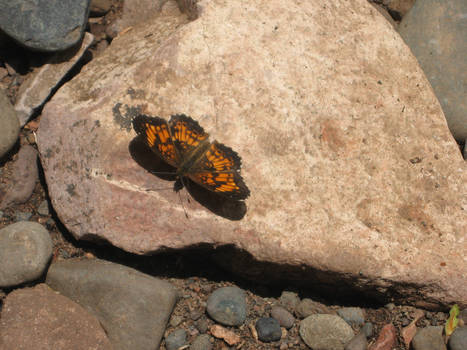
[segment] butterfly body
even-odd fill
[[[250,193],[240,174],[241,160],[237,153],[230,148],[216,141],[210,142],[209,135],[194,119],[182,114],[172,116],[169,122],[162,118],[139,115],[133,120],[133,126],[136,132],[143,137],[146,144],[167,163],[176,169],[175,174],[181,179],[186,177],[215,193],[237,200],[246,199]]]

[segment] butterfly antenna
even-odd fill
[[[186,184],[183,180],[183,177],[179,178],[181,179],[182,186],[186,188],[187,192],[188,192],[188,181]],[[186,199],[189,204],[190,202],[190,196],[189,198],[188,193],[186,195]]]
[[[184,205],[183,202],[180,191],[178,191],[180,202],[185,214],[186,218],[189,219],[189,217],[186,210]],[[187,188],[185,182],[183,180],[183,176],[180,176],[179,178],[182,185],[182,189],[183,187]],[[187,196],[188,201],[189,203],[188,194]]]
[[[180,192],[178,192],[181,205],[184,211],[185,216],[188,220],[189,218],[189,217],[184,205],[182,200]]]

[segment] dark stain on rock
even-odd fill
[[[66,190],[69,195],[73,197],[74,196],[76,195],[75,188],[76,186],[73,184],[68,184]]]
[[[127,94],[129,95],[131,99],[143,99],[145,98],[145,94],[144,90],[140,89],[136,89],[136,90],[131,87],[130,86],[127,90]]]
[[[119,125],[121,129],[125,129],[129,132],[132,128],[131,121],[132,123],[132,119],[141,113],[141,106],[133,106],[123,105],[120,103],[116,103],[113,108],[112,111],[114,117],[114,121]],[[124,107],[124,112],[121,111],[122,106]]]

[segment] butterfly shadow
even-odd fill
[[[168,181],[174,181],[173,190],[178,193],[184,186],[193,199],[210,211],[217,215],[233,221],[241,220],[247,212],[246,202],[229,198],[215,193],[205,188],[186,177],[179,179],[176,175],[176,169],[168,164],[149,148],[144,141],[141,136],[137,136],[129,143],[129,150],[130,154],[137,164],[149,172],[161,179]]]

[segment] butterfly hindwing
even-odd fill
[[[151,117],[144,115],[139,115],[133,119],[133,126],[136,132],[143,137],[147,145],[164,160],[176,168],[180,161],[180,157],[171,138],[169,127],[166,120],[158,117]]]
[[[212,191],[226,196],[233,199],[244,199],[248,197],[250,193],[240,174],[241,160],[237,153],[230,148],[224,145],[214,141],[207,151],[199,161],[196,166],[188,175],[189,178],[206,188]]]

